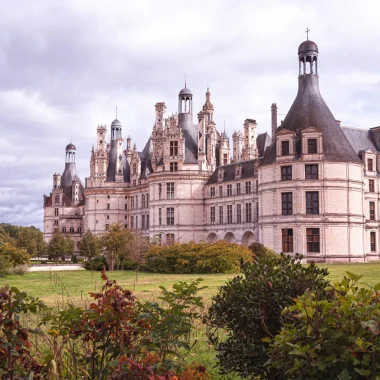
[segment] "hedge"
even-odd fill
[[[162,273],[239,273],[243,262],[253,262],[253,253],[246,247],[241,245],[228,243],[224,241],[219,241],[215,243],[197,243],[192,242],[183,244],[177,244],[165,246],[151,246],[147,252],[144,269],[151,272]]]

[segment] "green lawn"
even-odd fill
[[[89,301],[88,292],[101,288],[102,282],[100,276],[100,272],[82,271],[68,271],[56,272],[52,271],[50,272],[37,272],[29,273],[23,276],[11,276],[0,279],[0,285],[8,284],[17,287],[31,295],[39,297],[51,306],[56,306],[69,297],[73,300],[76,305],[84,304]],[[208,287],[201,293],[206,303],[210,301],[211,297],[217,292],[217,288],[223,285],[227,280],[236,275],[230,274],[226,275],[222,274],[200,274],[169,275],[165,274],[139,273],[132,271],[117,271],[108,273],[109,278],[117,280],[118,284],[133,291],[138,298],[146,300],[153,300],[159,293],[159,286],[170,287],[174,283],[180,281],[191,281],[200,277],[204,279],[203,284]],[[350,271],[359,274],[363,275],[362,283],[369,284],[374,284],[380,281],[380,262],[363,264],[324,264],[320,267],[325,267],[329,269],[331,280],[335,282],[343,277],[346,271]]]

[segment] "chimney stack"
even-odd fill
[[[276,133],[277,129],[277,107],[276,103],[273,103],[271,107],[271,114],[272,132],[272,138],[273,140]]]

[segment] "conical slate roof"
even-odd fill
[[[323,150],[323,156],[325,160],[343,162],[361,162],[333,115],[320,94],[319,85],[319,77],[315,74],[304,74],[299,76],[298,92],[295,100],[281,126],[277,129],[277,133],[285,129],[296,133],[297,137],[296,150],[296,160],[300,157],[302,151],[301,146],[301,134],[303,130],[312,127],[322,130]],[[276,158],[276,147],[275,138],[266,152],[262,162],[263,165],[275,162]]]

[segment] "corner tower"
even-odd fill
[[[260,242],[272,248],[276,251],[290,254],[301,253],[309,261],[365,261],[364,243],[363,238],[365,234],[363,208],[361,197],[363,185],[363,165],[320,93],[318,68],[319,50],[315,42],[308,40],[301,43],[298,49],[298,93],[285,119],[273,136],[271,145],[267,149],[259,167],[259,178],[266,179],[259,182],[259,228]]]

